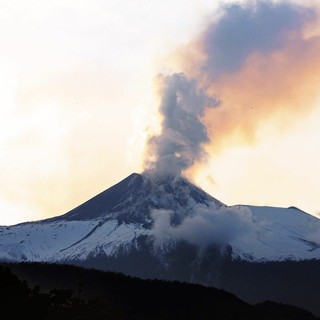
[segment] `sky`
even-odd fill
[[[167,134],[166,127],[172,131],[171,124],[163,120],[168,113],[165,108],[163,83],[180,73],[181,86],[201,88],[201,94],[187,95],[186,106],[193,106],[188,102],[215,101],[203,105],[196,114],[203,126],[203,134],[191,150],[197,156],[181,168],[186,176],[209,193],[226,204],[244,204],[282,206],[296,206],[312,214],[320,213],[319,187],[320,157],[320,96],[318,92],[320,77],[320,64],[317,60],[320,50],[318,9],[319,1],[288,2],[278,1],[243,2],[198,0],[127,1],[123,0],[58,0],[52,1],[30,0],[0,0],[0,106],[1,110],[0,161],[0,225],[6,225],[46,218],[62,214],[123,179],[132,172],[143,172],[149,154],[154,157],[162,157],[164,141],[159,131]],[[150,151],[150,140],[155,142]],[[198,99],[205,95],[209,100]]]

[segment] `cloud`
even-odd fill
[[[197,246],[203,249],[211,245],[216,245],[223,247],[231,243],[249,235],[256,231],[259,226],[253,221],[251,210],[247,207],[225,207],[218,209],[212,206],[195,205],[193,215],[185,218],[182,223],[176,226],[171,224],[171,220],[174,214],[169,210],[153,210],[151,214],[154,221],[152,232],[155,239],[155,247],[163,247],[169,240],[184,241]]]

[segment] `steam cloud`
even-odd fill
[[[210,206],[208,207],[199,205],[194,207],[194,215],[186,218],[180,225],[174,227],[171,223],[171,216],[174,214],[169,210],[153,210],[152,215],[154,222],[153,232],[156,247],[162,247],[171,237],[177,241],[181,240],[197,246],[201,248],[205,248],[212,244],[224,247],[232,242],[248,236],[257,230],[258,226],[252,219],[252,214],[249,208],[245,207],[226,207],[218,209]]]

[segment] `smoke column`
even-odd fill
[[[206,155],[202,145],[209,142],[209,138],[207,129],[203,122],[203,119],[206,108],[218,106],[219,102],[215,99],[207,96],[203,90],[197,86],[197,82],[187,78],[183,73],[175,73],[171,75],[163,75],[158,77],[161,100],[159,110],[162,117],[161,130],[160,135],[149,138],[149,149],[154,158],[148,160],[147,167],[149,172],[172,177],[180,176],[182,172],[190,167],[197,161],[201,160]]]

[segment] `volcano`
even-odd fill
[[[154,278],[197,283],[222,288],[235,293],[242,298],[250,302],[257,302],[271,298],[276,301],[297,305],[319,313],[319,306],[310,299],[320,288],[320,278],[317,271],[320,266],[320,219],[293,207],[287,208],[244,206],[228,206],[208,194],[184,178],[161,177],[153,175],[133,173],[120,182],[67,213],[63,215],[44,220],[0,227],[0,260],[4,262],[41,262],[71,264],[85,267],[118,272],[142,278]],[[292,276],[298,286],[292,287]],[[267,278],[269,284],[264,286]],[[313,286],[308,285],[312,281]]]

